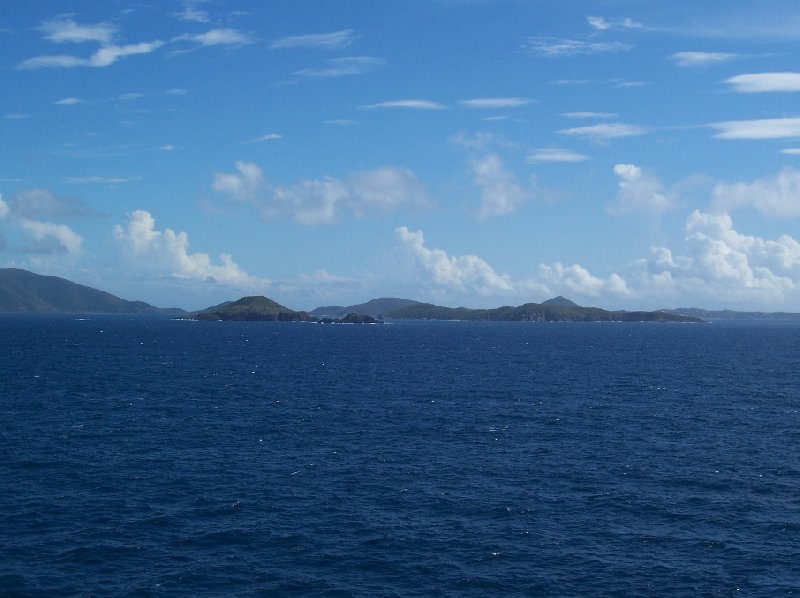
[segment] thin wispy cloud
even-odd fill
[[[142,177],[110,177],[96,175],[81,177],[70,177],[64,180],[67,184],[112,185],[124,184],[141,180]]]
[[[531,37],[522,47],[542,57],[564,57],[582,55],[588,55],[600,53],[612,53],[629,51],[634,46],[622,42],[610,41],[611,42],[591,41],[543,37]]]
[[[739,54],[720,52],[685,51],[671,54],[670,58],[675,62],[677,66],[689,68],[696,67],[705,67],[732,61],[741,58]]]
[[[532,103],[531,99],[520,97],[491,97],[487,98],[478,98],[462,100],[458,103],[468,108],[485,109],[499,109],[520,107],[528,105]]]
[[[273,141],[282,139],[282,135],[272,132],[274,133],[269,133],[255,138],[248,141],[245,143],[260,143],[269,141]]]
[[[791,93],[800,91],[800,73],[796,72],[770,72],[766,73],[759,73],[738,75],[724,80],[735,91],[741,93],[761,93],[770,92]]]
[[[253,43],[251,36],[236,29],[228,28],[216,28],[203,33],[190,35],[182,35],[177,37],[172,41],[188,41],[197,43],[204,47],[222,45],[240,45]]]
[[[715,137],[720,139],[741,140],[755,140],[774,139],[795,138],[800,137],[800,118],[776,118],[774,119],[762,119],[731,121],[727,121],[711,124],[710,127],[718,131]]]
[[[20,63],[17,68],[23,70],[30,70],[54,68],[64,68],[89,67],[100,68],[110,66],[122,58],[134,55],[148,54],[157,50],[163,46],[164,42],[158,40],[151,42],[146,42],[121,46],[111,45],[100,48],[87,59],[69,55],[52,55],[40,56],[27,59]]]
[[[362,108],[371,109],[401,109],[424,110],[430,111],[441,110],[445,110],[446,106],[434,101],[415,99],[404,99],[402,100],[395,100],[366,105]]]
[[[383,66],[386,62],[379,58],[363,56],[357,57],[346,57],[327,60],[323,66],[319,67],[303,69],[295,72],[294,75],[309,78],[330,78],[359,75],[373,71]]]
[[[85,103],[85,100],[80,99],[76,97],[68,97],[57,101],[53,102],[54,105],[66,106],[70,106]]]
[[[603,112],[581,111],[574,112],[570,112],[562,113],[562,116],[569,118],[576,119],[605,119],[614,118],[618,115],[615,113]]]
[[[178,19],[189,22],[204,23],[210,22],[210,18],[207,12],[198,8],[205,0],[185,0],[183,3],[183,11],[174,14]]]
[[[29,119],[32,115],[25,113],[8,113],[2,116],[4,120],[24,120]]]
[[[582,137],[594,140],[605,140],[637,136],[643,135],[647,133],[647,129],[641,126],[621,123],[602,123],[588,126],[568,128],[557,131],[563,135]]]
[[[318,33],[284,37],[273,41],[270,45],[270,49],[310,48],[331,49],[342,49],[350,46],[356,40],[355,30],[351,29],[347,29],[328,33]]]
[[[541,148],[533,151],[525,160],[530,163],[543,162],[552,162],[575,163],[581,162],[591,159],[587,156],[570,150],[555,148]]]

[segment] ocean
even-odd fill
[[[155,317],[0,315],[0,596],[779,596],[800,594],[800,323],[724,322],[701,324],[436,322],[396,322],[383,325],[326,325],[274,322],[188,322]]]

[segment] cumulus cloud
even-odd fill
[[[155,220],[149,212],[142,210],[136,210],[128,215],[126,226],[116,225],[113,233],[125,250],[135,257],[143,258],[142,263],[146,263],[154,267],[164,267],[171,276],[182,279],[214,282],[242,289],[262,289],[270,284],[268,280],[250,276],[235,263],[231,255],[224,253],[219,256],[220,264],[214,264],[207,253],[188,253],[189,242],[187,233],[181,232],[177,233],[170,229],[158,230],[155,226]]]
[[[427,207],[432,203],[423,184],[413,172],[407,169],[387,166],[376,169],[357,172],[348,177],[348,183],[354,200],[351,206],[354,214],[361,217],[372,211],[387,212],[406,208],[419,209]]]
[[[717,130],[716,138],[723,139],[750,140],[793,138],[800,137],[800,118],[775,118],[771,119],[764,119],[729,121],[714,123],[708,126]]]
[[[38,244],[37,250],[47,253],[52,252],[65,252],[71,255],[77,255],[81,248],[83,242],[83,238],[69,227],[63,224],[35,220],[23,219],[19,219],[19,224],[22,229],[31,235]]]
[[[259,197],[266,184],[263,172],[257,165],[251,162],[236,161],[235,166],[237,173],[219,173],[215,174],[212,188],[217,192],[223,194],[236,201],[252,201]]]
[[[693,67],[704,67],[731,61],[741,57],[737,54],[720,52],[685,51],[672,54],[670,58],[675,62],[677,66],[690,68]]]
[[[800,91],[800,73],[794,72],[771,72],[767,73],[745,74],[735,76],[724,80],[735,92],[746,93],[780,92],[787,93],[796,92]]]
[[[421,181],[408,169],[386,166],[371,170],[354,172],[344,181],[329,176],[319,180],[303,180],[291,186],[275,187],[269,185],[261,169],[254,163],[238,161],[236,165],[237,173],[216,173],[213,185],[215,191],[236,201],[248,201],[258,208],[264,220],[287,214],[303,225],[325,224],[336,221],[343,213],[349,213],[357,217],[403,209],[419,209],[429,206],[431,201]]]
[[[753,207],[765,215],[781,218],[793,218],[800,217],[800,171],[794,168],[789,167],[784,169],[773,178],[761,178],[751,182],[739,182],[731,184],[721,183],[716,184],[713,190],[713,203],[719,209],[727,211],[740,207]]]
[[[630,50],[633,46],[620,42],[611,42],[585,41],[569,39],[563,39],[544,37],[534,37],[529,39],[523,47],[534,52],[537,55],[545,57],[561,57],[601,53],[622,52]]]
[[[319,48],[328,50],[345,48],[353,44],[356,38],[354,29],[347,29],[328,33],[309,34],[285,37],[274,41],[270,44],[270,48],[275,49],[300,48]]]
[[[616,164],[613,171],[619,178],[619,192],[614,202],[608,208],[613,213],[624,213],[638,211],[660,213],[674,207],[674,201],[665,191],[663,185],[659,179],[653,175],[632,164]]]
[[[491,216],[502,216],[516,212],[518,206],[529,197],[529,192],[520,185],[513,173],[506,168],[501,158],[495,154],[490,154],[472,161],[472,166],[475,183],[481,188],[481,203],[478,215],[478,219],[485,219]]]
[[[474,292],[484,296],[512,290],[513,286],[509,278],[496,272],[484,260],[474,255],[456,256],[448,256],[443,250],[426,248],[423,231],[412,232],[405,226],[395,229],[396,236],[402,245],[429,274],[434,284],[461,291]]]
[[[597,141],[601,141],[643,135],[647,133],[647,129],[641,126],[621,123],[600,123],[595,125],[567,128],[557,131],[563,135],[582,137]]]
[[[647,266],[650,284],[673,289],[679,293],[709,298],[725,297],[729,300],[746,299],[778,303],[791,291],[796,290],[800,277],[800,243],[785,234],[774,241],[742,234],[734,229],[731,217],[727,213],[711,214],[696,210],[687,218],[685,239],[688,255],[675,258],[667,248],[654,248],[650,258],[643,262]]]
[[[539,274],[541,281],[547,288],[567,293],[576,293],[582,296],[598,297],[605,294],[620,295],[625,295],[631,292],[621,275],[614,273],[607,278],[600,278],[593,275],[585,268],[577,264],[566,266],[558,262],[552,265],[539,264]]]

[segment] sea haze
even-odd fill
[[[705,324],[533,324],[490,322],[398,322],[380,326],[263,322],[188,322],[153,316],[17,316],[0,316],[0,414],[0,595],[218,596],[285,595],[393,596],[600,595],[784,595],[800,592],[800,323],[736,322]]]

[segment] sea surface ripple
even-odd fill
[[[0,316],[0,596],[640,596],[776,596],[800,594],[800,325],[791,323],[633,324],[542,324],[473,322],[401,322],[379,326],[175,321],[152,317]]]

